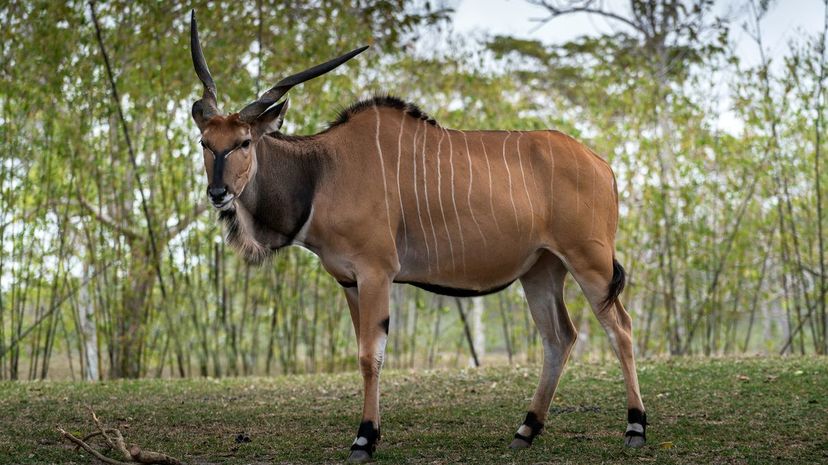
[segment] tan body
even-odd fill
[[[520,279],[545,352],[540,381],[526,417],[510,447],[528,447],[542,428],[559,379],[577,335],[562,299],[565,274],[571,273],[584,292],[620,360],[627,390],[628,421],[625,444],[643,446],[646,421],[635,369],[630,318],[618,298],[624,283],[624,271],[614,257],[614,240],[618,219],[617,191],[614,176],[606,162],[582,144],[557,131],[461,131],[442,128],[413,105],[386,96],[358,103],[343,112],[327,131],[306,138],[279,134],[288,102],[276,103],[292,86],[329,71],[362,51],[365,47],[284,79],[238,113],[224,117],[217,110],[213,83],[202,54],[193,17],[191,31],[194,66],[205,88],[204,97],[193,105],[193,117],[201,130],[209,195],[227,229],[227,241],[252,263],[261,263],[272,251],[295,243],[316,252],[328,272],[344,286],[358,342],[359,363],[365,384],[362,420],[348,460],[355,462],[370,461],[379,438],[379,380],[388,332],[390,288],[393,282],[404,282],[451,295],[475,295],[494,292]]]
[[[346,127],[336,127],[317,139],[332,155],[333,171],[318,192],[305,244],[318,253],[326,267],[340,281],[355,282],[359,262],[372,261],[371,269],[381,266],[398,281],[430,284],[473,291],[485,291],[502,287],[521,277],[537,260],[543,250],[563,258],[587,247],[592,254],[603,255],[610,270],[617,219],[617,206],[613,174],[607,164],[580,143],[557,131],[461,131],[446,129],[412,117],[394,108],[379,107],[356,114]],[[376,148],[377,117],[380,121],[379,140],[382,153]]]

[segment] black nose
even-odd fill
[[[227,191],[226,187],[220,187],[216,188],[212,187],[208,189],[208,193],[211,198],[215,200],[220,200],[224,197],[227,192]]]

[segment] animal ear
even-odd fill
[[[214,110],[204,103],[203,99],[195,102],[192,107],[191,114],[194,121],[198,127],[200,131],[204,130],[208,122],[215,114]]]
[[[273,106],[256,118],[252,125],[255,131],[258,135],[262,135],[277,132],[281,127],[284,121],[284,117],[289,105],[289,99],[286,99],[278,104]]]

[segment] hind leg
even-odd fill
[[[543,363],[540,379],[524,422],[519,428],[510,446],[512,448],[522,448],[529,447],[534,439],[540,432],[546,419],[549,406],[555,392],[560,377],[576,339],[577,333],[570,319],[563,301],[563,285],[567,271],[560,259],[546,251],[534,266],[520,279],[525,293],[531,314],[540,334],[544,352]]]
[[[645,444],[646,415],[640,393],[633,350],[631,318],[618,298],[613,298],[610,302],[606,302],[613,276],[620,279],[623,275],[623,270],[613,258],[611,251],[607,253],[605,249],[599,249],[590,254],[574,254],[566,257],[569,262],[571,272],[582,289],[595,314],[605,331],[616,355],[620,362],[625,382],[627,398],[628,422],[625,438],[625,445],[632,447],[639,447]]]

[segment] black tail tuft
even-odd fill
[[[608,287],[608,294],[603,303],[604,308],[608,307],[614,303],[624,289],[626,282],[626,274],[624,269],[620,263],[613,257],[613,272],[611,280]]]

